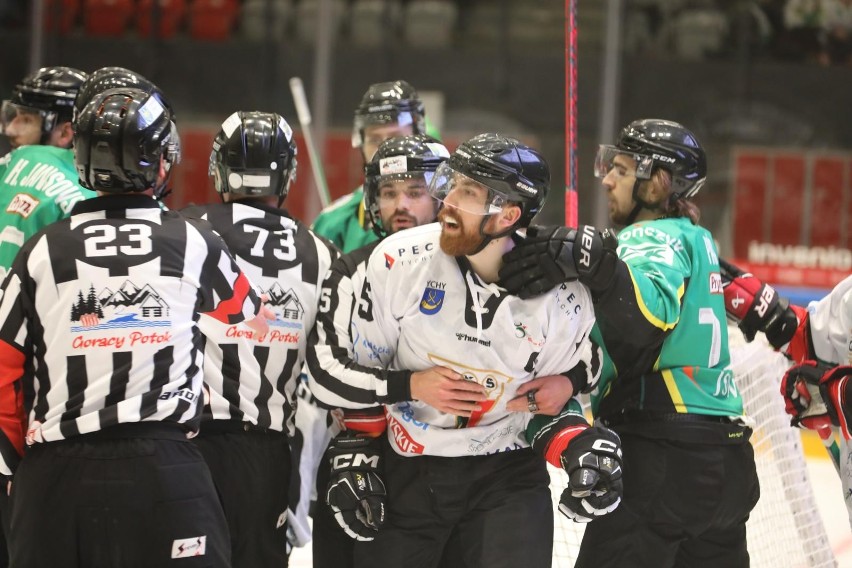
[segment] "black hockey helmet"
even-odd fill
[[[81,86],[88,76],[83,71],[70,67],[57,66],[42,68],[24,78],[13,90],[11,98],[4,101],[0,113],[0,133],[5,132],[5,126],[15,115],[18,109],[28,112],[37,113],[42,117],[42,143],[55,126],[72,120],[74,101]]]
[[[544,204],[549,191],[550,181],[549,165],[539,152],[515,139],[492,133],[484,133],[476,136],[460,145],[451,156],[448,162],[439,169],[430,186],[430,191],[436,199],[443,200],[452,188],[452,172],[463,175],[486,187],[490,191],[485,210],[473,213],[488,215],[499,212],[503,205],[510,202],[517,203],[523,211],[517,226],[526,228]]]
[[[372,159],[365,167],[364,199],[367,213],[370,218],[374,232],[381,238],[388,234],[382,224],[380,212],[379,195],[382,184],[388,181],[418,177],[422,178],[428,188],[435,172],[442,163],[446,162],[450,155],[446,147],[436,139],[424,134],[418,134],[410,136],[396,137],[385,140],[379,147]]]
[[[77,118],[74,140],[76,165],[81,185],[92,190],[114,193],[141,192],[153,187],[155,195],[159,196],[166,184],[170,170],[166,168],[166,179],[157,185],[160,168],[160,157],[165,158],[167,163],[174,163],[176,150],[173,140],[176,135],[176,128],[169,111],[156,96],[139,89],[131,88],[116,88],[97,94],[86,105]]]
[[[278,195],[283,202],[296,175],[297,149],[292,130],[284,118],[275,113],[237,111],[225,120],[214,140],[209,165],[209,174],[213,176],[215,189],[219,194],[230,193],[255,196]]]
[[[136,88],[155,95],[159,100],[170,112],[174,121],[175,119],[174,110],[166,99],[162,91],[152,82],[140,74],[122,67],[111,66],[98,69],[89,75],[80,88],[74,103],[74,116],[78,115],[86,104],[97,94],[113,88]]]
[[[366,126],[377,125],[394,123],[402,125],[412,124],[412,134],[424,134],[426,130],[424,105],[417,92],[409,83],[403,80],[399,80],[391,82],[376,83],[369,86],[355,112],[352,140],[352,148],[359,148],[364,144],[363,133]]]
[[[637,161],[636,172],[637,181],[649,179],[656,168],[662,168],[672,175],[672,189],[671,193],[674,198],[690,198],[697,194],[705,183],[707,169],[705,152],[694,134],[679,123],[658,119],[640,119],[632,122],[621,130],[614,146],[600,145],[595,170],[597,177],[604,177],[610,168],[616,154],[628,154]]]

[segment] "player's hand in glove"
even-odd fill
[[[726,312],[734,319],[749,342],[753,340],[757,332],[763,332],[772,346],[779,349],[790,342],[799,326],[806,316],[806,312],[803,308],[789,304],[788,300],[779,296],[775,289],[771,286],[727,263],[723,263],[722,275]]]
[[[828,411],[819,394],[819,383],[825,371],[814,361],[806,361],[801,364],[792,366],[784,375],[781,381],[781,393],[785,402],[785,411],[792,417],[791,422],[792,426],[818,430],[829,425],[830,419],[828,415]]]
[[[849,427],[852,422],[852,372],[852,366],[842,365],[826,369],[813,361],[807,361],[789,369],[782,379],[781,390],[785,400],[786,411],[793,416],[792,425],[817,430],[827,428],[831,425],[839,426],[842,434],[846,439],[850,438]]]
[[[499,274],[501,283],[510,293],[526,298],[539,295],[562,283],[577,279],[594,290],[601,290],[608,286],[614,275],[617,261],[617,238],[607,230],[601,234],[593,226],[581,225],[577,230],[564,227],[550,227],[532,226],[527,229],[526,238],[516,243],[514,249],[505,255]]]
[[[331,473],[326,499],[327,503],[334,513],[335,519],[349,536],[360,541],[373,540],[385,521],[386,507],[386,493],[384,484],[381,478],[381,467],[384,460],[378,438],[358,437],[344,433],[332,440],[329,450]]]
[[[562,467],[569,475],[569,487],[563,491],[558,509],[566,516],[576,522],[586,523],[615,510],[620,503],[623,492],[621,447],[620,439],[616,433],[606,428],[594,426],[587,429],[572,439],[561,455]]]

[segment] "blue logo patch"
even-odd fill
[[[432,315],[441,310],[446,291],[431,287],[426,287],[420,303],[420,311],[427,315]]]

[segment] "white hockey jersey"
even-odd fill
[[[577,282],[563,285],[528,301],[509,295],[497,285],[481,282],[464,257],[454,258],[439,251],[440,224],[432,224],[394,234],[376,247],[369,261],[362,300],[367,299],[363,309],[354,310],[351,329],[355,362],[365,367],[349,368],[335,401],[325,401],[354,409],[369,405],[367,400],[351,394],[371,391],[373,403],[387,403],[388,435],[393,449],[403,455],[428,455],[447,456],[482,455],[528,447],[525,431],[532,414],[508,412],[505,404],[514,397],[519,385],[536,377],[564,373],[581,363],[591,369],[592,346],[588,336],[595,319],[589,291]],[[408,392],[410,387],[391,384],[410,377],[382,369],[420,371],[437,365],[449,367],[485,387],[489,399],[479,404],[483,408],[468,419],[444,413],[418,401],[398,400],[398,392]],[[350,404],[345,397],[361,398],[360,403]]]
[[[808,307],[811,336],[815,353],[818,359],[826,363],[845,365],[852,365],[852,274],[842,281],[825,297],[818,301],[810,303]]]

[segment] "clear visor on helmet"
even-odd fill
[[[432,197],[445,205],[453,207],[471,214],[484,216],[499,213],[508,201],[504,195],[456,170],[451,167],[448,162],[444,162],[437,169],[429,185],[429,192]]]
[[[595,177],[601,179],[614,170],[619,176],[632,175],[640,179],[650,179],[653,164],[653,160],[650,157],[630,152],[611,145],[604,145],[600,145],[596,156],[594,169]]]
[[[396,203],[399,198],[403,196],[410,201],[414,201],[430,198],[429,187],[435,172],[416,171],[412,172],[398,173],[379,176],[376,182],[378,203],[382,206]]]
[[[363,132],[366,127],[376,125],[394,124],[400,127],[405,127],[410,125],[414,125],[415,121],[413,113],[409,111],[399,111],[393,106],[389,105],[377,108],[375,112],[371,112],[363,114],[356,114],[354,122],[352,137],[352,147],[357,148],[362,146],[364,142],[363,136]]]
[[[56,113],[18,104],[8,100],[4,100],[0,106],[0,134],[7,134],[7,127],[17,118],[25,119],[28,118],[34,120],[36,116],[42,118],[41,131],[48,131],[52,129],[56,120]]]

